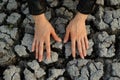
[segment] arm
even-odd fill
[[[35,15],[39,15],[45,12],[46,10],[46,1],[44,0],[27,0],[30,14]]]
[[[90,14],[94,9],[94,5],[95,7],[96,0],[80,0],[78,5],[77,6],[77,10],[81,13],[86,14]]]

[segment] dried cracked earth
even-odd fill
[[[33,40],[34,32],[34,21],[29,13],[27,4],[26,0],[0,0],[0,80],[120,80],[120,0],[98,0],[95,7],[95,11],[93,11],[93,13],[89,15],[86,21],[86,26],[88,35],[89,43],[90,48],[87,51],[87,56],[85,59],[81,59],[78,54],[76,59],[72,59],[71,53],[70,40],[69,42],[65,44],[55,42],[52,38],[51,41],[51,46],[52,50],[51,55],[51,60],[47,61],[45,56],[44,54],[44,58],[43,62],[39,63],[35,58],[35,56],[34,52],[31,52],[31,45]],[[45,14],[48,20],[51,22],[55,29],[57,34],[62,38],[64,37],[66,27],[68,23],[74,16],[77,11],[76,10],[76,5],[78,4],[78,0],[47,0],[49,4],[47,10]]]

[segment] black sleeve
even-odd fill
[[[46,10],[46,0],[27,0],[30,14],[34,15],[38,15],[44,13]]]
[[[91,13],[96,2],[96,0],[80,0],[78,5],[77,6],[77,10],[81,13],[86,14],[90,14]]]

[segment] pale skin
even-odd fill
[[[45,44],[46,51],[47,56],[46,56],[49,61],[51,53],[50,41],[50,37],[52,34],[53,39],[58,42],[61,42],[62,41],[55,32],[54,28],[53,27],[50,23],[46,18],[44,14],[44,13],[42,14],[33,16],[33,17],[35,21],[35,30],[34,39],[32,45],[32,51],[35,51],[36,59],[38,59],[40,63],[43,59],[43,55],[44,45]],[[74,18],[70,21],[66,29],[66,31],[64,39],[64,43],[67,43],[69,38],[70,38],[71,42],[71,49],[73,58],[77,57],[76,56],[76,45],[78,50],[78,51],[81,58],[84,59],[87,54],[86,55],[87,51],[85,51],[89,48],[87,36],[87,33],[85,23],[86,20],[88,15],[83,14],[82,15],[79,11]]]

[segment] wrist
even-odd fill
[[[44,13],[37,15],[33,15],[33,18],[35,22],[35,24],[39,24],[40,22],[45,20],[46,18]]]
[[[87,14],[83,14],[79,12],[78,11],[75,17],[77,17],[80,21],[85,22],[88,16]]]

